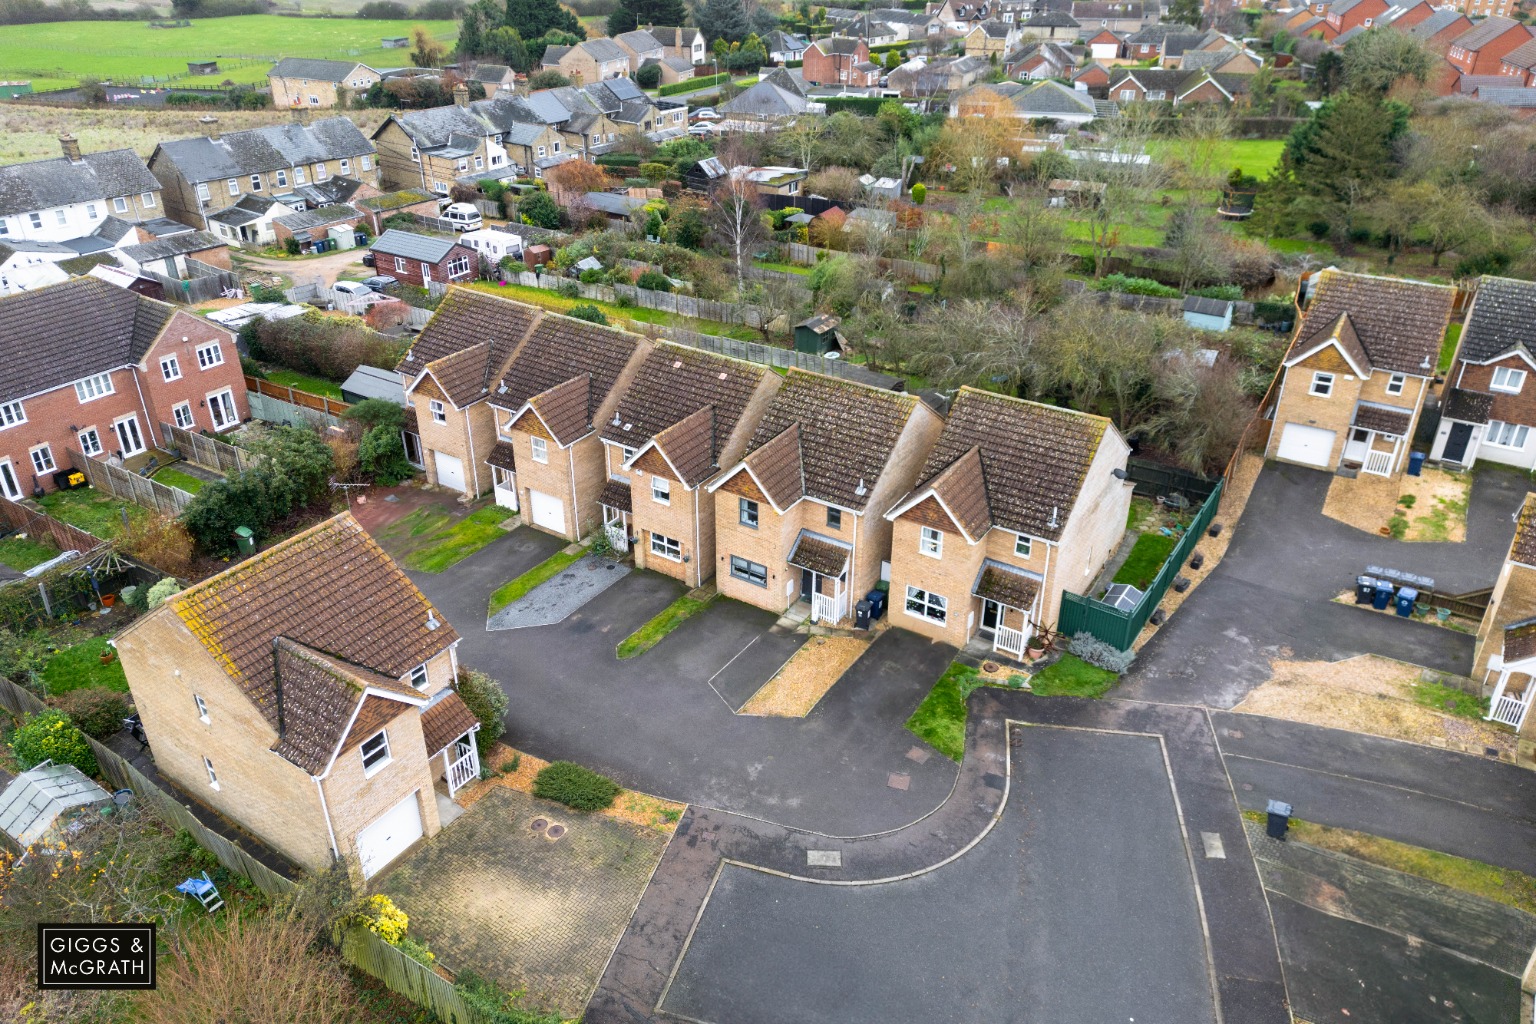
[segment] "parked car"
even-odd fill
[[[367,286],[374,291],[383,293],[388,287],[398,284],[397,278],[389,275],[376,275],[366,279],[361,283]]]
[[[364,266],[372,268],[375,267],[375,258],[373,253],[370,251],[363,254],[361,261]]]
[[[690,115],[691,119],[697,121],[715,121],[721,118],[711,107],[704,107],[693,111]]]
[[[722,130],[717,126],[707,122],[702,122],[691,126],[688,130],[688,135],[696,137],[710,137],[717,134]]]
[[[483,226],[483,218],[479,211],[474,205],[466,203],[452,203],[442,213],[442,219],[447,221],[454,231],[459,232],[478,230]]]
[[[354,297],[370,293],[373,289],[365,282],[343,281],[337,281],[333,287],[334,292],[340,295],[350,296]]]

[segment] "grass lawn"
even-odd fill
[[[1440,349],[1437,365],[1437,373],[1444,374],[1448,372],[1457,349],[1463,328],[1463,324],[1451,323],[1448,327]]]
[[[619,659],[628,659],[644,653],[652,648],[685,621],[709,605],[714,598],[700,599],[685,595],[673,602],[617,645],[616,654]]]
[[[32,539],[13,536],[0,540],[0,563],[19,572],[24,572],[57,556],[61,553],[49,543],[43,543]]]
[[[40,505],[52,516],[102,539],[113,540],[123,532],[123,513],[125,509],[130,523],[144,520],[150,514],[148,510],[136,504],[123,501],[89,487],[66,491],[56,491],[38,499]]]
[[[1489,700],[1458,689],[1427,681],[1421,681],[1412,688],[1415,701],[1436,711],[1479,721],[1483,720],[1489,711]]]
[[[408,568],[431,573],[441,572],[505,534],[499,524],[510,516],[509,510],[496,505],[489,505],[457,520],[441,507],[430,507],[418,509],[386,528],[380,535],[382,545]]]
[[[768,261],[754,261],[754,265],[760,268],[799,275],[808,276],[813,268],[806,266]]]
[[[1128,583],[1141,590],[1146,589],[1167,559],[1176,542],[1176,538],[1156,532],[1145,532],[1138,537],[1127,559],[1112,579],[1113,583]]]
[[[1030,681],[1032,693],[1044,696],[1069,696],[1095,698],[1102,697],[1115,683],[1118,677],[1115,673],[1089,664],[1068,652],[1047,668],[1031,677]]]
[[[339,383],[285,369],[270,369],[265,371],[267,380],[273,384],[341,401],[342,397]]]
[[[168,466],[154,473],[152,479],[163,484],[180,489],[190,494],[197,494],[205,484],[203,480],[176,469],[172,466]]]
[[[905,724],[908,729],[941,753],[957,762],[963,760],[966,720],[966,699],[971,692],[984,683],[975,668],[958,663],[952,663]]]
[[[614,326],[621,326],[628,320],[664,325],[676,324],[703,333],[728,337],[744,341],[757,341],[762,339],[757,331],[743,325],[733,325],[705,319],[698,319],[640,307],[622,308],[609,303],[581,298],[570,298],[548,290],[513,284],[503,285],[487,282],[476,282],[469,287],[540,306],[558,313],[566,313],[576,305],[592,305],[602,311]]]
[[[583,550],[571,553],[560,551],[531,569],[503,585],[493,592],[489,600],[488,615],[494,615],[525,595],[538,585],[554,577],[585,554]]]
[[[1284,150],[1285,140],[1245,140],[1225,140],[1217,149],[1214,164],[1224,175],[1234,168],[1240,168],[1245,174],[1264,179],[1277,164]],[[1157,159],[1165,161],[1178,155],[1178,144],[1170,141],[1153,141],[1147,149]]]
[[[99,687],[126,693],[129,689],[120,660],[114,658],[110,664],[102,665],[100,659],[102,653],[111,649],[106,638],[98,637],[79,643],[54,655],[45,666],[43,676],[48,694],[55,694],[90,687]]]

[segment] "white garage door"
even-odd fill
[[[529,489],[532,524],[561,534],[565,534],[565,524],[563,503],[558,499],[538,491]]]
[[[424,835],[417,794],[413,792],[359,833],[357,837],[357,848],[364,877],[372,877]]]
[[[462,492],[466,489],[463,462],[458,458],[438,451],[434,451],[435,463],[439,485],[444,487]]]
[[[1283,429],[1277,454],[1277,459],[1325,468],[1330,466],[1329,461],[1336,435],[1335,431],[1294,423],[1286,423]]]

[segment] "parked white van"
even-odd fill
[[[466,203],[452,203],[444,211],[441,218],[448,222],[454,231],[460,232],[478,230],[483,226],[483,217],[474,205]]]

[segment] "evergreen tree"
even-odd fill
[[[521,73],[527,73],[531,66],[531,62],[527,46],[517,30],[508,26],[501,26],[491,30],[485,37],[483,52],[496,57],[503,63]]]
[[[609,15],[606,25],[606,29],[608,37],[614,37],[626,32],[634,31],[639,25],[638,17],[632,9],[625,2],[621,2],[614,12]]]
[[[706,0],[699,8],[697,22],[712,45],[717,39],[729,42],[740,42],[750,33],[750,24],[742,0]]]
[[[1200,0],[1172,0],[1169,9],[1168,19],[1175,22],[1179,22],[1193,26],[1198,26],[1202,20],[1203,12],[1203,6]]]
[[[551,30],[566,32],[576,36],[578,40],[584,40],[586,35],[575,15],[555,0],[506,0],[503,24],[518,30],[523,39],[544,38]]]

